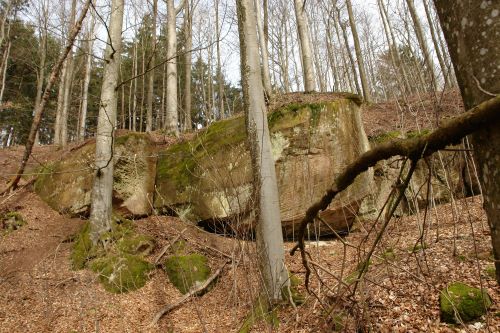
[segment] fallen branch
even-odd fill
[[[331,187],[322,198],[308,209],[299,226],[297,243],[290,252],[291,256],[300,249],[303,264],[306,270],[305,285],[308,286],[310,271],[307,262],[304,239],[307,225],[313,222],[319,212],[327,209],[335,197],[353,183],[356,177],[380,161],[396,156],[404,156],[415,162],[434,153],[458,142],[466,136],[488,125],[500,122],[500,95],[482,103],[468,111],[446,121],[436,130],[429,134],[413,138],[396,140],[381,144],[366,152],[348,166],[335,180]]]
[[[187,229],[188,228],[184,228],[170,243],[165,246],[156,258],[154,264],[157,265],[162,257],[163,257],[170,247],[172,247],[179,239],[182,235]]]
[[[173,310],[177,308],[188,300],[192,297],[197,295],[201,293],[207,289],[211,284],[214,280],[218,278],[227,264],[232,261],[228,260],[213,274],[202,284],[192,289],[176,302],[168,305],[161,309],[156,315],[150,325],[152,327],[157,324],[157,323],[164,315]]]

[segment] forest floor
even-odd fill
[[[215,287],[203,296],[193,298],[161,319],[156,327],[148,327],[154,316],[162,307],[179,299],[181,295],[169,282],[164,270],[156,269],[144,288],[124,294],[110,294],[99,284],[96,274],[88,270],[73,271],[70,264],[71,236],[78,232],[84,221],[65,217],[54,211],[43,202],[27,187],[0,201],[1,211],[18,211],[28,223],[23,227],[0,238],[0,332],[236,332],[248,314],[257,294],[259,276],[256,263],[254,243],[213,235],[172,217],[151,217],[136,221],[138,230],[154,237],[157,246],[148,258],[152,262],[167,243],[181,234],[189,245],[208,256],[213,271],[224,265],[228,257],[233,258],[233,262],[225,267]],[[318,267],[318,276],[313,274],[311,288],[315,295],[306,293],[303,286],[298,287],[306,296],[305,303],[297,307],[283,306],[278,309],[279,326],[276,332],[331,332],[334,322],[324,313],[335,303],[335,313],[343,313],[342,320],[346,331],[351,332],[358,326],[370,327],[373,332],[500,332],[500,289],[487,271],[492,267],[490,239],[480,197],[457,200],[455,215],[450,204],[441,206],[431,213],[432,224],[428,224],[424,249],[415,252],[411,250],[418,240],[420,219],[416,216],[399,218],[392,221],[370,266],[366,279],[359,286],[356,306],[352,307],[346,296],[335,300],[332,296],[338,285],[333,275],[339,277],[344,263],[344,272],[351,272],[358,263],[357,250],[348,247],[344,257],[344,244],[337,240],[311,241],[307,248]],[[454,326],[441,323],[439,316],[439,291],[451,281],[461,281],[487,290],[494,304],[485,318],[477,323]],[[286,257],[289,271],[303,279],[304,270],[298,255]],[[345,238],[348,243],[357,247],[367,235],[363,226]],[[270,331],[266,323],[254,328],[255,332]],[[364,254],[374,236],[373,232],[367,242],[360,246]],[[387,249],[391,249],[391,257],[387,257]],[[286,243],[287,250],[295,244]],[[455,243],[456,255],[452,255]],[[319,277],[323,283],[320,288]]]
[[[71,145],[63,150],[48,146],[35,148],[20,189],[8,196],[0,197],[0,213],[17,211],[27,223],[18,230],[5,234],[0,230],[0,332],[237,332],[247,317],[258,295],[259,275],[254,242],[224,237],[209,233],[173,217],[155,216],[134,221],[137,230],[154,238],[156,246],[146,259],[152,263],[164,248],[175,239],[183,238],[190,250],[206,254],[213,272],[222,267],[222,272],[215,286],[205,295],[192,298],[161,318],[157,325],[149,326],[159,309],[178,300],[183,296],[171,284],[165,272],[159,268],[152,271],[150,279],[142,289],[122,294],[111,294],[102,287],[96,274],[89,270],[71,270],[70,257],[74,236],[86,221],[64,216],[53,210],[32,191],[31,181],[41,165],[62,158],[77,146]],[[370,249],[381,223],[366,222],[346,237],[344,243],[338,240],[309,240],[307,249],[314,263],[309,294],[302,283],[298,290],[307,298],[301,306],[281,305],[277,311],[280,326],[272,327],[264,321],[257,324],[251,332],[331,332],[335,329],[350,332],[500,332],[500,289],[491,275],[493,265],[489,230],[480,195],[439,206],[429,212],[423,226],[424,213],[392,219],[372,259],[366,276],[357,286],[356,296],[350,297],[353,285],[340,284],[354,271]],[[461,325],[441,324],[439,310],[439,293],[447,284],[455,280],[486,289],[494,304],[480,321]],[[370,137],[393,129],[408,130],[432,127],[434,116],[426,111],[430,102],[417,99],[373,105],[362,113],[366,131]],[[0,183],[4,183],[15,170],[23,151],[23,146],[0,150]],[[441,116],[448,116],[463,110],[455,91],[441,95]],[[289,271],[304,281],[305,273],[299,253],[291,257],[287,252],[286,261]],[[170,139],[158,135],[154,140],[160,145],[168,145]],[[405,119],[398,118],[400,107],[408,109]],[[416,247],[421,229],[425,230],[423,242]],[[285,249],[290,250],[295,244],[289,241]]]

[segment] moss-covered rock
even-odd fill
[[[441,321],[448,323],[453,323],[468,322],[479,319],[483,315],[492,304],[491,299],[485,290],[478,289],[459,282],[454,282],[449,284],[446,288],[441,291],[440,296]]]
[[[0,230],[3,230],[3,234],[7,234],[13,231],[17,230],[26,224],[26,222],[20,213],[16,212],[6,212],[8,213],[0,214]]]
[[[90,265],[90,268],[99,275],[99,279],[107,291],[115,293],[121,293],[135,290],[144,286],[149,279],[149,273],[155,266],[146,261],[140,255],[120,254],[115,254],[109,253],[103,257],[93,260]]]
[[[106,290],[116,293],[120,293],[134,290],[143,286],[149,278],[149,273],[155,266],[145,261],[144,256],[150,253],[154,246],[154,242],[152,238],[145,235],[137,234],[134,229],[132,221],[122,218],[115,214],[113,218],[112,230],[102,235],[101,240],[107,244],[105,249],[101,244],[94,246],[90,238],[90,222],[85,223],[80,232],[76,235],[75,240],[70,256],[73,269],[79,270],[80,269],[89,268],[99,274],[99,280],[104,286]]]
[[[182,214],[195,221],[203,221],[203,224],[222,232],[236,232],[241,234],[253,232],[252,201],[252,175],[250,155],[246,145],[245,121],[243,117],[236,117],[215,123],[191,140],[171,146],[159,153],[156,182],[158,194],[155,198],[155,206],[159,211],[184,212],[189,208],[189,214]],[[361,123],[359,105],[350,98],[338,98],[333,94],[332,100],[319,103],[299,103],[282,106],[268,114],[272,148],[276,169],[279,190],[282,222],[285,236],[292,237],[306,209],[323,195],[330,185],[330,181],[350,162],[367,150],[369,145]],[[324,235],[331,234],[331,228],[343,232],[350,228],[359,207],[359,201],[369,193],[371,176],[369,172],[360,176],[348,190],[340,195],[320,217],[330,225],[320,224],[310,229],[311,235],[317,232]]]
[[[156,160],[153,141],[146,134],[134,133],[130,133],[115,138],[114,157],[114,194],[113,202],[115,210],[126,216],[137,216],[148,215],[151,211],[151,202],[153,198],[156,167]],[[95,143],[89,143],[70,153],[61,160],[45,167],[36,182],[34,187],[37,194],[55,210],[72,215],[88,215],[90,207],[92,186],[94,176],[92,167],[94,163],[95,149]]]
[[[168,258],[164,264],[165,269],[170,281],[181,293],[186,294],[192,287],[205,281],[209,278],[211,271],[210,267],[208,265],[208,261],[206,257],[200,254],[191,254],[189,255],[175,255]]]

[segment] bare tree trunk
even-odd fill
[[[303,72],[304,86],[305,92],[311,92],[315,91],[316,87],[313,66],[313,62],[312,49],[309,29],[307,20],[307,16],[305,10],[305,5],[303,0],[294,0],[295,11],[296,17],[297,26],[299,37]]]
[[[154,85],[154,70],[156,55],[156,45],[157,41],[156,34],[157,23],[158,9],[158,0],[153,0],[153,10],[152,33],[152,52],[148,68],[150,69],[148,75],[148,82],[147,101],[146,132],[149,132],[153,130],[153,107]]]
[[[179,131],[178,129],[177,84],[177,72],[176,55],[177,51],[176,28],[176,11],[174,5],[174,0],[166,0],[167,6],[167,60],[168,58],[167,67],[167,90],[166,99],[167,97],[166,106],[166,120],[165,129],[173,134],[178,135]]]
[[[267,39],[264,29],[262,19],[261,10],[262,10],[260,2],[262,0],[255,0],[255,5],[256,17],[259,39],[260,47],[260,51],[262,66],[262,70],[263,84],[266,95],[268,99],[272,97],[272,89],[270,73],[269,62],[269,57]]]
[[[192,16],[190,5],[192,1],[185,0],[184,7],[184,31],[185,39],[184,70],[185,77],[184,84],[184,120],[183,127],[184,131],[188,131],[192,130],[192,122],[191,118],[192,106],[192,91],[191,87],[192,73],[192,51],[191,53],[192,45]]]
[[[435,30],[434,25],[427,0],[423,0],[424,9],[425,11],[427,20],[429,25],[431,36],[436,54],[441,70],[446,88],[451,88],[451,83],[449,79],[448,70],[446,65],[437,39]]]
[[[216,30],[216,43],[217,65],[217,74],[218,94],[217,92],[218,98],[218,106],[220,119],[225,118],[224,111],[224,85],[222,71],[221,55],[220,42],[220,37],[221,37],[220,33],[222,28],[219,21],[219,0],[216,0],[215,9],[216,13],[216,24],[215,22]]]
[[[61,114],[61,118],[60,143],[63,147],[67,145],[68,139],[68,115],[71,105],[71,94],[73,78],[73,70],[74,66],[73,59],[73,50],[71,50],[66,60],[66,68],[64,80],[65,80],[64,84],[63,105]],[[73,26],[76,18],[76,0],[72,0],[72,3],[68,31],[70,31],[72,26]]]
[[[248,140],[251,150],[255,189],[258,194],[257,223],[257,247],[261,272],[266,290],[265,294],[271,302],[282,299],[282,290],[289,285],[287,271],[284,260],[284,246],[281,225],[278,190],[275,171],[274,161],[271,151],[271,145],[266,113],[266,107],[262,83],[254,8],[252,0],[237,0],[238,20],[240,38],[242,83],[247,120],[247,126]]]
[[[111,230],[112,214],[112,200],[114,164],[113,159],[114,129],[115,131],[117,112],[117,87],[119,80],[119,71],[121,58],[122,32],[124,9],[124,0],[112,0],[108,42],[105,53],[105,63],[102,86],[97,129],[95,163],[96,169],[93,186],[90,219],[90,237],[95,246],[101,241],[100,235]]]
[[[85,139],[86,125],[87,114],[88,106],[88,93],[91,75],[92,66],[93,48],[94,29],[95,21],[95,16],[92,11],[92,17],[89,24],[89,32],[87,38],[87,51],[85,69],[83,89],[82,98],[82,105],[80,117],[80,126],[78,130],[78,141],[82,141]]]
[[[441,0],[434,0],[455,69],[456,75],[466,110],[473,107],[500,93],[500,60],[498,56],[500,52],[500,45],[497,40],[500,33],[500,21],[498,17],[500,10],[500,1],[485,2],[480,6],[474,0],[457,0],[452,2]],[[495,261],[497,281],[500,285],[500,172],[498,172],[500,163],[500,132],[497,124],[490,124],[472,136],[474,148],[474,154],[478,163],[484,202],[483,206],[486,212],[491,230],[491,236]]]
[[[352,53],[349,48],[349,40],[347,32],[346,23],[341,22],[340,13],[339,9],[337,12],[337,19],[342,31],[345,45],[345,49],[346,49],[349,60],[349,62],[353,75],[353,81],[354,81],[357,93],[361,95],[362,91],[359,85],[355,63]]]
[[[0,191],[0,195],[12,189],[15,189],[24,171],[34,145],[36,134],[38,131],[42,116],[49,99],[53,86],[57,80],[64,62],[69,53],[78,34],[81,29],[82,23],[85,17],[91,2],[91,0],[87,0],[82,9],[81,15],[79,19],[76,23],[71,32],[68,40],[68,44],[60,56],[53,68],[46,87],[40,104],[35,107],[35,114],[25,148],[25,151],[19,167],[15,176],[4,189]]]
[[[415,31],[419,44],[424,56],[424,60],[428,69],[429,73],[431,76],[432,83],[431,83],[434,90],[437,90],[437,81],[435,73],[434,66],[428,46],[425,37],[419,18],[414,5],[414,0],[406,0],[412,20],[414,24]]]
[[[354,15],[352,8],[351,0],[346,0],[347,7],[350,25],[353,37],[356,55],[361,82],[363,93],[364,98],[367,102],[371,102],[371,95],[364,62],[363,58],[358,34],[355,20]]]

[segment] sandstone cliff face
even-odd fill
[[[147,135],[135,133],[116,138],[114,157],[115,170],[114,183],[114,207],[116,211],[126,216],[142,216],[151,214],[151,205],[154,189],[154,177],[156,170],[156,158],[154,152],[154,145]],[[35,184],[35,190],[39,196],[57,211],[71,215],[78,215],[83,216],[88,215],[91,201],[91,195],[93,180],[92,166],[94,161],[95,143],[89,143],[70,154],[67,158],[43,169],[45,174],[39,177]]]
[[[253,207],[251,163],[245,140],[245,126],[243,117],[239,117],[215,123],[191,141],[172,146],[159,154],[156,182],[155,208],[161,211],[174,211],[181,215],[222,232],[250,233],[253,228],[251,212]],[[330,186],[335,176],[350,162],[370,147],[361,123],[359,106],[355,100],[347,98],[333,98],[317,104],[294,104],[281,107],[268,115],[279,188],[282,224],[286,237],[293,237],[295,229],[309,206],[321,197]],[[370,192],[371,173],[367,172],[359,177],[349,189],[335,200],[329,208],[320,215],[324,222],[311,227],[310,234],[332,234],[332,229],[342,233],[350,228],[358,211],[359,203]]]

